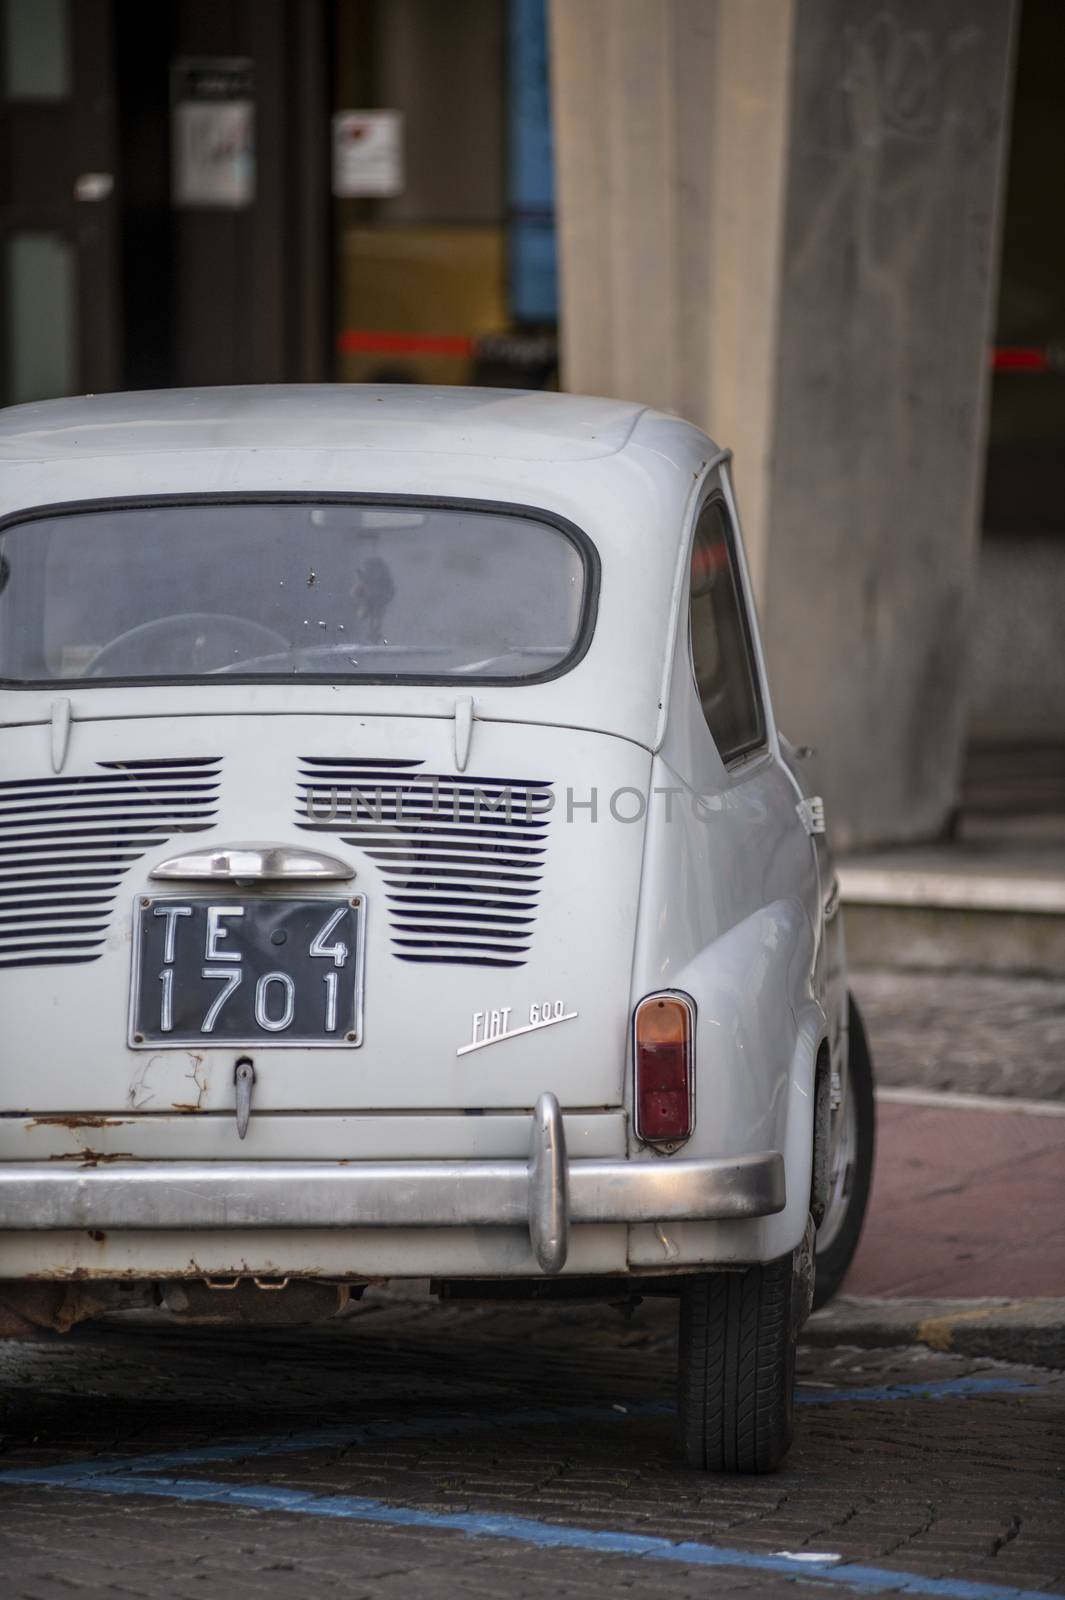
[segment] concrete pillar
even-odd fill
[[[964,731],[964,647],[973,583],[1009,74],[1012,0],[716,0],[552,0],[551,23],[562,300],[563,377],[567,388],[643,400],[687,415],[736,451],[736,479],[768,647],[778,720],[794,739],[815,744],[838,844],[911,839],[941,831],[955,802]]]

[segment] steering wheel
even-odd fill
[[[150,620],[125,631],[102,647],[87,667],[85,676],[100,677],[119,674],[133,676],[178,676],[208,673],[253,657],[276,653],[278,649],[288,655],[291,643],[278,632],[252,620],[226,614],[204,613],[185,613]]]

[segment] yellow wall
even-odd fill
[[[339,240],[338,325],[338,377],[343,381],[368,381],[384,373],[407,373],[412,381],[461,384],[470,381],[471,363],[468,354],[344,350],[345,335],[377,332],[433,338],[468,338],[506,328],[504,230],[496,226],[423,226],[378,225],[344,227]]]

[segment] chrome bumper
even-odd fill
[[[784,1158],[777,1152],[714,1160],[567,1160],[562,1115],[555,1095],[544,1093],[536,1104],[529,1161],[315,1162],[146,1162],[78,1170],[19,1163],[0,1164],[0,1230],[178,1230],[508,1226],[527,1227],[541,1270],[554,1274],[565,1265],[570,1223],[642,1223],[753,1218],[777,1213],[785,1207]]]

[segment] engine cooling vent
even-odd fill
[[[147,849],[164,843],[170,835],[207,829],[214,820],[220,772],[218,757],[97,763],[94,772],[84,775],[0,781],[0,968],[81,963],[97,959],[107,934],[109,918],[123,876]]]
[[[523,966],[533,934],[552,802],[551,783],[540,780],[438,775],[422,772],[422,761],[304,757],[299,773],[298,824],[304,828],[336,834],[378,863],[386,885],[393,944],[397,958],[412,962],[508,967]]]

